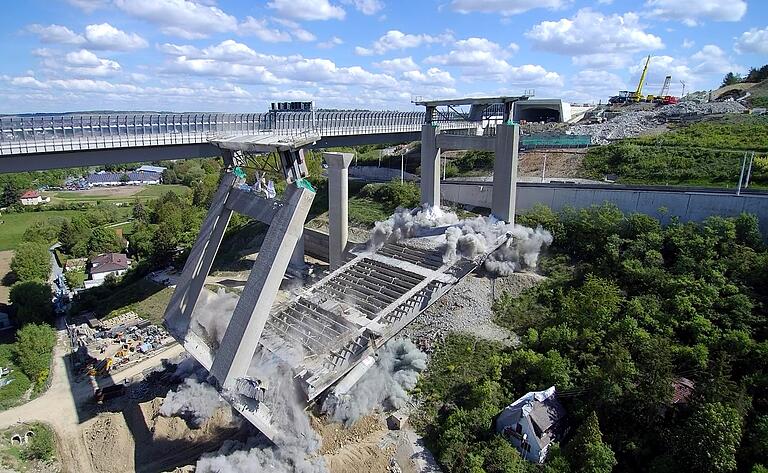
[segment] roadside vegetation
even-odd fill
[[[660,135],[623,140],[614,144],[591,148],[584,159],[584,169],[588,177],[601,180],[607,174],[618,175],[618,182],[634,184],[685,185],[696,185],[720,187],[735,187],[739,179],[744,151],[755,151],[758,156],[768,153],[768,117],[738,116],[719,122],[702,122],[682,127]],[[757,161],[752,170],[750,186],[768,188],[768,168]]]
[[[417,388],[424,400],[422,418],[417,421],[441,464],[449,472],[544,471],[548,472],[673,471],[711,472],[756,471],[768,464],[768,286],[768,251],[754,217],[745,214],[735,219],[712,217],[700,224],[673,222],[666,227],[646,215],[625,215],[612,206],[555,213],[541,206],[518,220],[525,226],[541,225],[554,233],[554,242],[540,268],[549,278],[518,298],[504,297],[493,306],[497,323],[521,335],[520,346],[513,349],[455,334],[440,347]],[[535,466],[507,453],[509,449],[492,430],[493,418],[501,409],[528,391],[545,389],[554,385],[567,412],[572,438],[551,453],[545,466]],[[681,377],[693,380],[695,388],[687,402],[672,405],[673,381]]]
[[[0,462],[3,466],[19,472],[40,471],[40,463],[49,463],[56,460],[56,444],[54,432],[49,426],[41,423],[21,424],[5,430],[1,433],[2,439],[0,446]],[[26,437],[25,442],[19,444],[17,438]],[[27,437],[27,432],[33,432]]]

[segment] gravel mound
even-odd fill
[[[603,123],[575,125],[566,131],[567,134],[582,135],[590,135],[593,144],[607,144],[615,140],[640,136],[660,127],[671,117],[694,114],[706,115],[710,114],[743,113],[747,108],[735,101],[699,103],[695,101],[684,101],[676,104],[667,105],[651,111],[641,111],[627,112]]]
[[[416,343],[423,352],[431,354],[437,344],[443,341],[448,332],[462,332],[476,337],[511,345],[518,343],[518,337],[508,330],[493,323],[492,303],[506,292],[516,296],[545,278],[540,275],[528,272],[519,272],[506,277],[492,278],[472,273],[463,279],[450,291],[419,316],[404,330],[404,334]]]

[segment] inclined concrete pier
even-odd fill
[[[430,123],[422,125],[421,156],[421,203],[431,206],[440,205],[440,156],[441,150],[437,146],[437,137],[440,128]]]
[[[353,157],[353,153],[323,153],[323,157],[328,165],[329,190],[329,261],[331,270],[335,270],[344,264],[344,253],[348,240],[348,169]]]

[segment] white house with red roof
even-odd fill
[[[117,253],[107,253],[91,258],[89,266],[89,280],[85,281],[85,288],[102,285],[107,276],[112,275],[116,277],[121,276],[127,272],[130,267],[130,261],[125,254]]]
[[[21,204],[25,206],[37,205],[50,202],[50,197],[44,197],[38,192],[34,190],[29,190],[24,192],[20,198]]]

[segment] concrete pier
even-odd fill
[[[421,156],[421,203],[433,206],[440,204],[440,148],[437,147],[437,137],[440,128],[430,123],[422,125]]]
[[[248,279],[214,359],[210,371],[211,375],[221,387],[228,388],[233,386],[237,378],[245,376],[256,350],[275,298],[291,257],[302,234],[304,224],[315,194],[306,188],[291,184],[285,191],[284,205],[277,213],[270,226]]]
[[[344,253],[348,239],[348,168],[353,158],[353,153],[323,153],[323,157],[328,165],[329,189],[329,261],[331,270],[337,269],[344,264]]]
[[[519,129],[519,125],[506,123],[497,125],[497,134],[495,144],[495,155],[493,181],[493,188],[491,212],[495,217],[508,223],[514,223],[514,219],[516,192],[516,184],[518,161]]]

